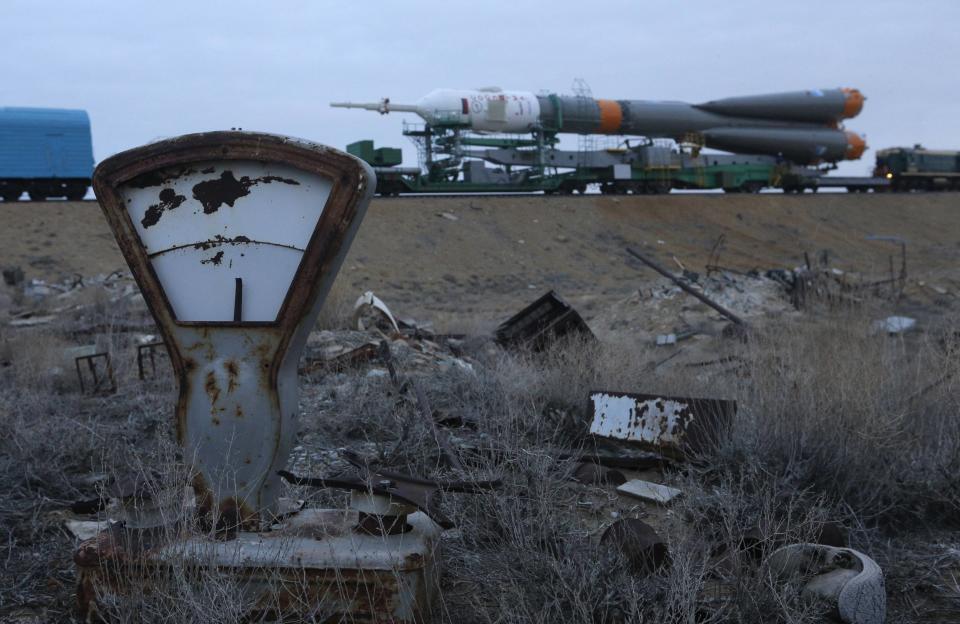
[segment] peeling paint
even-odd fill
[[[723,400],[691,398],[596,391],[590,393],[594,416],[590,430],[591,434],[634,442],[674,455],[702,451],[716,443],[717,439],[730,425],[736,410],[736,402]]]
[[[277,176],[264,176],[252,179],[244,175],[238,181],[231,170],[224,170],[218,178],[200,182],[193,186],[193,198],[202,204],[204,214],[211,214],[217,211],[224,204],[233,207],[236,200],[249,194],[249,188],[261,183],[269,184],[275,181],[293,185],[299,185],[298,181]]]

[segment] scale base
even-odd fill
[[[176,536],[171,528],[126,530],[118,524],[81,543],[74,556],[78,569],[78,603],[84,621],[117,619],[116,609],[135,605],[165,591],[175,599],[188,591],[194,596],[215,595],[222,598],[235,595],[242,606],[245,621],[339,621],[385,623],[428,623],[438,587],[439,527],[423,513],[414,513],[407,517],[408,530],[394,535],[373,535],[355,530],[359,518],[357,511],[306,509],[291,515],[265,532],[239,532],[229,538],[186,533]],[[221,587],[210,589],[217,582]]]

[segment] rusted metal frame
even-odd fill
[[[362,468],[359,477],[316,478],[299,476],[287,471],[279,471],[279,475],[290,484],[316,488],[331,488],[372,494],[388,498],[394,498],[415,507],[429,516],[440,526],[445,529],[452,528],[455,524],[437,509],[434,498],[437,492],[445,492],[475,494],[501,486],[501,480],[481,481],[439,481],[422,479],[408,475],[380,469]]]
[[[112,393],[117,390],[117,386],[113,371],[111,359],[108,352],[103,352],[87,355],[75,357],[75,365],[80,386],[81,393],[86,394],[86,390],[84,382],[84,377],[81,365],[81,361],[86,361],[93,383],[91,394],[95,394],[102,392]],[[94,360],[103,357],[105,365],[105,379],[109,381],[110,385],[106,390],[101,388],[102,380],[98,374]]]
[[[732,312],[686,284],[664,268],[658,263],[629,247],[625,250],[631,255],[670,280],[685,292],[689,294],[730,320],[740,326],[747,327],[748,325],[744,320]]]
[[[165,346],[164,341],[155,341],[150,343],[142,344],[137,346],[137,355],[138,377],[142,382],[146,378],[144,362],[144,353],[147,353],[151,367],[152,375],[156,376],[156,351],[157,347]]]

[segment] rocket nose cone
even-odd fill
[[[858,89],[848,88],[841,89],[845,96],[842,118],[851,118],[857,116],[862,110],[866,98]]]
[[[867,148],[866,142],[862,136],[854,132],[847,131],[846,134],[847,141],[846,158],[853,160],[859,159],[863,154]]]

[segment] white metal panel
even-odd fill
[[[234,301],[237,277],[242,278],[242,304],[240,320],[244,322],[269,322],[275,320],[304,253],[292,248],[260,243],[218,245],[205,250],[192,247],[180,248],[159,254],[152,259],[152,263],[178,321],[232,321],[234,317]]]
[[[178,321],[231,321],[234,317],[234,297],[237,277],[242,280],[242,322],[275,320],[311,236],[321,216],[332,186],[329,179],[282,164],[245,161],[196,162],[156,176],[161,183],[139,188],[132,183],[121,189],[127,210]]]
[[[636,479],[627,482],[617,487],[617,491],[643,500],[660,504],[665,505],[678,496],[682,494],[681,490],[669,487],[664,485],[642,480]]]
[[[214,163],[196,163],[190,165],[188,172],[162,185],[143,188],[128,185],[121,189],[136,230],[148,253],[153,254],[173,247],[196,243],[219,237],[231,239],[242,236],[257,240],[304,249],[321,214],[332,187],[328,179],[283,164],[242,161],[221,161]],[[215,205],[204,205],[198,198],[201,183],[223,183],[232,179],[239,185],[223,189],[221,200],[238,194],[231,205],[225,201]],[[160,212],[152,226],[148,214],[151,207]],[[269,184],[269,192],[256,192],[259,187],[263,191]]]
[[[675,434],[684,430],[685,424],[681,423],[680,414],[687,411],[687,404],[669,399],[661,399],[640,401],[631,396],[596,392],[591,395],[594,408],[594,418],[591,424],[591,434],[631,441],[667,444],[679,444],[680,440]]]

